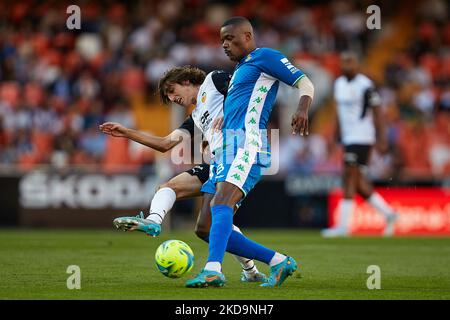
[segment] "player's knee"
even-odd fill
[[[177,199],[182,195],[180,194],[181,192],[180,188],[177,185],[177,184],[171,181],[168,181],[158,186],[157,190],[159,190],[165,188],[169,188],[173,190],[175,192]]]
[[[239,200],[239,198],[234,194],[225,190],[221,190],[221,192],[217,192],[213,198],[210,203],[211,207],[218,205],[225,205],[234,208],[234,207]]]
[[[356,190],[352,188],[344,188],[344,190],[343,194],[344,198],[349,199],[353,198],[356,194]]]
[[[209,235],[209,229],[205,224],[201,223],[197,223],[195,227],[195,232],[196,236],[203,240],[205,240]]]
[[[355,195],[357,191],[357,190],[356,186],[352,183],[346,183],[348,184],[344,184],[343,189],[343,194],[345,198],[353,198]]]
[[[161,184],[156,188],[157,191],[161,189],[166,188],[168,184],[168,182]]]
[[[357,177],[358,169],[358,164],[356,163],[347,163],[345,164],[344,173],[344,177],[347,179],[354,179]]]
[[[366,200],[371,197],[372,191],[371,189],[366,187],[360,187],[362,186],[358,187],[358,194],[365,200]]]
[[[211,206],[212,207],[216,205],[226,205],[228,201],[228,199],[227,195],[220,194],[216,194],[213,199],[212,199],[210,204]]]

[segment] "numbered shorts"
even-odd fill
[[[244,194],[244,197],[251,191],[260,180],[264,172],[267,168],[259,164],[255,163],[256,154],[250,152],[240,148],[232,161],[218,162],[215,159],[210,165],[210,175],[208,181],[202,186],[201,191],[205,193],[216,194],[216,183],[225,181],[237,186]]]

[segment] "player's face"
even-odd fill
[[[341,60],[341,69],[343,74],[348,77],[352,77],[356,74],[358,66],[358,64],[357,60],[353,57],[342,57]]]
[[[184,82],[182,85],[177,83],[170,85],[169,90],[168,88],[167,96],[169,100],[183,107],[189,107],[193,104],[196,104],[196,100],[198,91],[193,85],[188,82]]]
[[[243,58],[248,54],[248,44],[250,40],[249,35],[244,32],[237,26],[231,25],[227,25],[229,26],[222,27],[220,33],[222,46],[226,55],[233,61],[239,61]]]

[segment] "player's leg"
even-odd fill
[[[357,159],[357,155],[352,146],[347,146],[345,152],[344,158],[343,187],[343,199],[340,200],[338,206],[340,214],[338,223],[333,227],[322,231],[322,236],[327,237],[345,236],[349,234],[348,226],[351,213],[354,207],[354,197],[357,191],[359,173],[359,169]]]
[[[157,223],[161,224],[167,212],[171,210],[174,204],[177,200],[200,196],[202,195],[200,191],[202,184],[198,177],[187,172],[184,172],[171,179],[167,182],[160,185],[151,202],[150,211],[147,218]]]
[[[264,247],[250,240],[241,234],[232,230],[233,210],[232,208],[254,187],[261,177],[261,167],[255,164],[246,166],[246,164],[253,162],[250,156],[248,160],[247,152],[243,151],[235,158],[245,160],[243,164],[233,162],[231,165],[223,165],[217,173],[223,178],[217,178],[216,189],[216,193],[211,203],[211,215],[212,221],[209,239],[209,252],[208,261],[201,273],[191,280],[186,283],[186,287],[202,287],[210,285],[223,285],[225,279],[221,271],[221,266],[225,250],[229,251],[241,256],[265,262],[271,266],[271,274],[266,282],[262,286],[277,286],[282,284],[284,280],[296,270],[297,266],[295,260],[279,253]],[[221,278],[215,283],[210,283],[207,279],[216,279]],[[238,168],[239,172],[230,169]]]
[[[223,245],[219,242],[223,237],[223,233],[224,227],[218,223],[229,223],[227,219],[220,220],[215,217],[224,213],[223,208],[227,210],[233,205],[236,205],[241,198],[253,188],[256,183],[260,178],[260,169],[257,165],[253,165],[247,178],[251,187],[246,187],[245,181],[240,187],[227,181],[221,182],[217,184],[216,194],[211,202],[212,218],[212,224],[210,234],[210,253],[204,270],[212,270],[209,268],[215,268],[219,267],[221,272],[221,265],[223,257],[222,250]],[[265,247],[249,239],[242,234],[232,230],[228,236],[227,250],[241,256],[258,260],[268,264],[271,268],[270,277],[260,286],[278,286],[282,284],[286,278],[292,274],[297,269],[297,265],[294,259],[285,255]],[[212,246],[214,227],[217,227],[216,240],[216,246]],[[257,178],[254,177],[257,170]]]
[[[223,286],[225,283],[225,278],[221,270],[221,266],[226,249],[228,241],[232,231],[233,219],[233,209],[238,202],[243,196],[242,190],[227,182],[220,182],[216,184],[216,192],[211,203],[211,226],[209,236],[209,254],[207,262],[203,270],[195,277],[186,282],[186,286],[192,288],[212,286]],[[217,197],[217,203],[213,202]]]
[[[396,220],[398,216],[394,210],[388,204],[380,194],[374,190],[373,185],[365,176],[364,171],[365,166],[361,166],[359,171],[358,176],[357,192],[372,206],[384,215],[386,219],[386,226],[383,232],[384,236],[392,236],[394,231],[394,225]]]
[[[174,177],[167,182],[160,185],[151,202],[150,213],[145,220],[142,213],[135,217],[120,217],[115,219],[113,223],[119,229],[126,231],[132,231],[136,230],[144,232],[149,235],[154,236],[158,236],[161,231],[161,224],[166,214],[173,206],[176,200],[180,199],[193,197],[201,195],[200,189],[203,183],[207,178],[209,173],[209,166],[205,164],[195,167]]]
[[[254,186],[259,180],[261,176],[261,168],[255,164],[257,154],[253,151],[243,149],[239,149],[230,163],[225,153],[221,159],[217,159],[221,162],[216,166],[214,182],[216,187],[215,194],[210,204],[211,208],[211,218],[212,220],[209,237],[209,253],[207,262],[204,269],[210,271],[221,273],[221,266],[230,236],[232,232],[233,218],[233,212],[236,205]]]
[[[263,283],[267,281],[267,276],[263,273],[259,271],[257,267],[253,258],[249,258],[235,254],[232,256],[241,264],[242,270],[240,280],[243,282],[261,282]],[[233,252],[231,247],[236,241],[236,237],[244,237],[247,239],[242,232],[239,227],[233,224],[233,229],[229,241],[227,245],[227,252]]]
[[[226,249],[232,232],[233,220],[233,209],[238,202],[243,196],[242,191],[238,188],[226,182],[219,182],[216,187],[216,194],[211,197],[207,196],[204,206],[211,205],[211,225],[209,235],[206,239],[206,233],[201,234],[204,240],[209,242],[209,253],[208,260],[203,270],[196,276],[186,282],[186,286],[192,288],[212,286],[223,286],[225,283],[225,278],[221,270],[221,266]],[[214,205],[213,200],[218,194],[218,204]],[[202,210],[205,215],[207,210]],[[221,187],[225,184],[225,188]]]
[[[208,240],[211,223],[211,215],[210,206],[209,204],[212,199],[214,196],[214,194],[204,193],[202,201],[202,206],[198,216],[197,219],[195,227],[195,233],[200,239],[204,240]]]
[[[235,254],[235,251],[233,249],[233,240],[235,237],[232,233],[237,233],[242,234],[241,230],[237,226],[233,225],[233,229],[229,240],[226,251],[232,253],[236,260],[240,263],[243,270],[241,274],[241,281],[246,282],[265,282],[266,276],[258,270],[256,265],[253,259]],[[196,225],[195,230],[196,235],[201,239],[208,243],[209,243],[209,233],[211,225],[211,216],[210,203],[215,194],[205,193],[203,197],[203,201],[202,208],[198,216]]]

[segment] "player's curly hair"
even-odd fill
[[[170,104],[171,102],[168,96],[172,89],[173,84],[182,84],[184,80],[189,82],[194,85],[201,85],[204,81],[206,74],[203,70],[189,65],[179,67],[175,67],[169,70],[160,78],[158,86],[158,90],[160,97],[162,103],[166,104]]]

